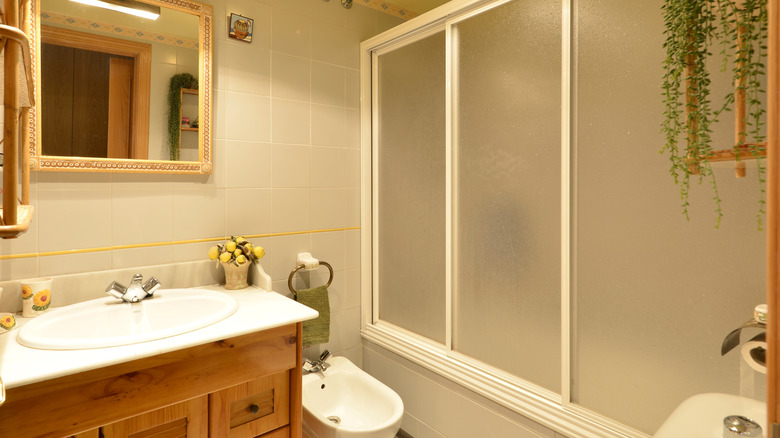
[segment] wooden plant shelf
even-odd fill
[[[186,131],[197,132],[199,129],[200,128],[184,127],[180,129],[182,130],[180,131]]]
[[[710,154],[701,156],[701,159],[711,162],[746,160],[755,159],[759,157],[766,157],[767,153],[766,148],[766,143],[760,143],[758,144],[748,144],[742,145],[737,148],[740,152],[738,153],[733,149],[714,151]],[[754,152],[750,149],[755,146],[759,146],[759,150]]]

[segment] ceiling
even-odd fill
[[[390,0],[389,4],[391,3],[396,6],[402,7],[411,11],[421,14],[433,9],[447,2],[449,0]]]

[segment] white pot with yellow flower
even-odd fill
[[[231,236],[231,238],[224,243],[210,248],[208,255],[211,260],[218,260],[225,272],[226,281],[225,288],[230,290],[241,289],[248,286],[247,278],[248,270],[251,264],[262,258],[265,254],[264,248],[260,246],[255,246],[250,242],[240,236]]]

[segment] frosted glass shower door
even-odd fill
[[[455,107],[453,111],[455,161],[453,329],[453,349],[553,391],[560,391],[561,187],[561,58],[560,3],[525,0],[508,3],[453,25],[453,70],[455,74]]]
[[[444,32],[438,32],[415,42],[377,56],[375,63],[378,79],[376,87],[378,123],[375,135],[378,151],[378,221],[377,225],[378,243],[378,296],[379,318],[439,342],[445,343],[445,56]]]

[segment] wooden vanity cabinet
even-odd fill
[[[115,438],[222,437],[300,438],[302,417],[301,370],[302,359],[301,323],[297,323],[81,373],[10,389],[7,393],[7,401],[0,409],[0,436],[40,437]],[[45,419],[30,421],[29,412],[46,412]]]

